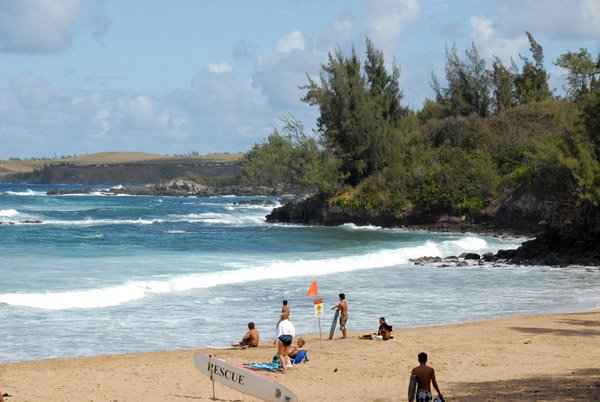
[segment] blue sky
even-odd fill
[[[474,42],[483,58],[498,56],[507,64],[521,55],[530,56],[525,30],[529,30],[544,48],[546,69],[551,73],[551,86],[561,93],[564,72],[552,64],[560,54],[586,47],[595,57],[600,50],[600,1],[596,0],[281,0],[257,1],[237,0],[1,0],[0,5],[0,159],[79,154],[112,151],[136,151],[162,154],[243,152],[268,135],[290,113],[303,122],[307,133],[314,127],[318,110],[300,101],[304,93],[297,87],[307,83],[306,74],[316,77],[329,52],[339,45],[347,55],[353,45],[364,62],[365,35],[383,52],[389,66],[394,58],[402,67],[400,83],[405,95],[404,103],[419,110],[425,98],[434,96],[429,84],[432,70],[443,80],[444,48],[455,43],[461,53]]]

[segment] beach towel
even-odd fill
[[[259,362],[255,363],[248,363],[242,364],[245,366],[253,369],[270,370],[281,370],[283,369],[279,362],[278,356],[274,356],[272,363],[263,363]],[[297,364],[310,361],[307,357],[307,350],[300,350],[294,358],[290,358],[291,364]]]
[[[255,369],[270,370],[281,370],[283,369],[281,365],[277,365],[266,363],[262,363],[258,362],[260,363],[247,363],[243,364],[244,366]]]

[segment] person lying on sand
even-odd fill
[[[386,323],[384,317],[380,317],[379,321],[380,325],[377,334],[359,336],[359,339],[368,339],[387,340],[391,339],[391,336],[392,326]]]
[[[237,344],[231,343],[231,347],[249,346],[247,347],[257,347],[259,343],[259,334],[253,322],[248,322],[248,328],[249,330],[243,338],[241,342]]]

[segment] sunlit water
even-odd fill
[[[349,225],[337,227],[313,227],[267,224],[264,218],[273,206],[238,205],[242,198],[183,198],[86,195],[46,196],[46,191],[58,188],[83,188],[78,186],[0,185],[0,221],[16,223],[0,225],[0,362],[201,347],[223,347],[245,334],[247,321],[254,321],[263,339],[272,339],[283,299],[288,299],[297,333],[319,333],[312,298],[306,297],[311,282],[315,280],[326,307],[322,325],[326,332],[332,318],[330,307],[338,303],[338,293],[345,292],[349,308],[349,331],[376,330],[380,315],[396,328],[456,323],[512,315],[565,312],[596,307],[600,299],[600,271],[596,268],[519,267],[500,264],[480,266],[440,268],[440,264],[416,265],[410,260],[422,256],[446,256],[469,252],[481,253],[519,247],[522,240],[509,237],[484,237],[472,234],[441,234]],[[42,223],[18,223],[27,220]]]

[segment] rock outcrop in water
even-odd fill
[[[236,185],[221,187],[212,187],[185,180],[168,180],[152,185],[143,187],[115,188],[107,190],[96,190],[89,188],[80,190],[56,189],[46,193],[50,195],[91,194],[98,193],[105,195],[138,195],[159,196],[182,197],[208,197],[234,195],[243,197],[248,196],[294,196],[298,194],[296,189],[280,186],[274,188],[268,187],[253,187]]]

